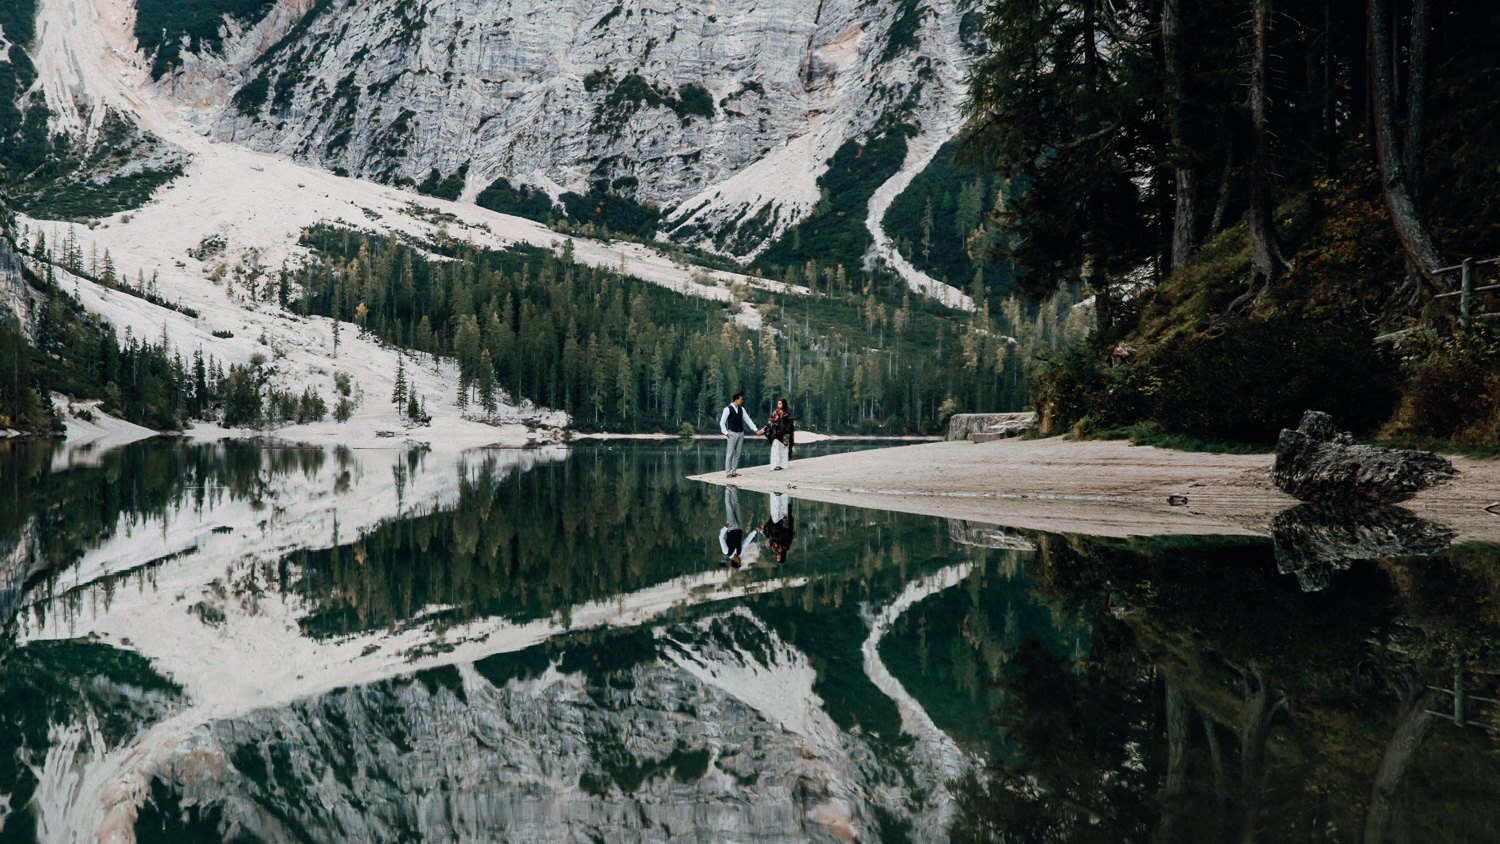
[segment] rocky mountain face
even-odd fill
[[[0,319],[15,318],[24,334],[31,339],[34,327],[34,294],[25,280],[20,261],[12,246],[7,230],[0,233]]]
[[[199,113],[206,130],[221,139],[391,183],[409,183],[472,200],[498,180],[547,192],[554,200],[564,192],[666,212],[660,227],[678,239],[751,255],[818,204],[817,179],[842,143],[890,131],[945,135],[952,130],[975,4],[972,0],[736,0],[715,3],[576,0],[554,3],[466,0],[279,0],[259,22],[227,19],[218,45],[189,51],[156,84]]]

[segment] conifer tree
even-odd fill
[[[495,413],[497,409],[497,404],[495,388],[494,368],[488,350],[482,350],[480,354],[478,377],[480,403],[487,416]]]
[[[391,400],[399,412],[403,410],[407,401],[408,386],[404,368],[404,355],[398,355],[398,368]]]

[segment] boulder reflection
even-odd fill
[[[1295,574],[1304,591],[1316,591],[1328,588],[1333,572],[1347,570],[1354,561],[1371,561],[1394,557],[1420,557],[1440,553],[1450,546],[1456,534],[1450,527],[1423,519],[1405,508],[1391,505],[1344,508],[1315,504],[1303,504],[1286,509],[1276,516],[1270,525],[1277,568],[1283,574]]]

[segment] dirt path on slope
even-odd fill
[[[990,523],[1010,527],[1105,536],[1131,536],[1211,534],[1268,536],[1271,518],[1299,501],[1274,489],[1269,479],[1273,455],[1226,455],[1172,451],[1114,441],[1075,442],[1054,438],[1039,440],[1006,440],[989,443],[946,442],[846,453],[793,461],[788,471],[774,472],[762,464],[745,469],[732,483],[745,491],[785,493],[811,500]],[[1459,533],[1456,542],[1500,542],[1500,517],[1483,509],[1500,500],[1500,462],[1452,458],[1461,475],[1452,483],[1425,492],[1403,505],[1423,518],[1448,525]],[[764,450],[753,443],[747,450],[748,463],[764,461]],[[692,479],[722,485],[727,479],[716,471]]]

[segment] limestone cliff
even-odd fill
[[[404,0],[281,0],[260,23],[227,21],[221,49],[211,54],[184,54],[183,64],[157,84],[203,114],[216,137],[387,182],[439,185],[470,200],[498,179],[559,194],[606,195],[667,211],[661,227],[677,239],[750,255],[817,205],[817,179],[842,143],[889,130],[942,135],[951,132],[967,54],[963,36],[973,0],[735,0],[713,3],[574,0],[559,3]]]

